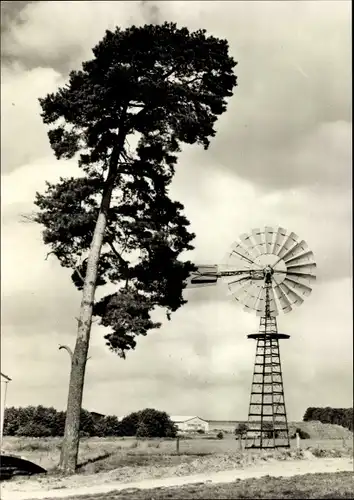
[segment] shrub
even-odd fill
[[[219,431],[221,432],[218,432],[217,436],[216,434],[217,439],[223,439],[224,437],[224,436],[223,432]]]
[[[9,436],[22,435],[33,436],[33,433],[42,435],[37,437],[47,436],[49,431],[49,436],[63,436],[64,432],[66,413],[52,408],[47,408],[40,405],[36,407],[32,406],[16,408],[12,407],[4,409],[4,435],[11,435]],[[105,436],[118,435],[119,431],[119,425],[117,417],[113,416],[103,416],[98,419],[94,419],[91,413],[86,410],[82,409],[81,413],[80,432],[80,436]],[[24,434],[27,432],[31,434]]]
[[[340,425],[352,431],[354,426],[353,408],[340,408],[324,407],[326,408],[318,407],[308,407],[304,415],[303,421],[319,421],[322,423],[328,423],[333,424]]]
[[[134,412],[122,419],[120,423],[119,430],[120,434],[126,436],[149,437],[175,437],[177,434],[177,428],[166,413],[153,409],[145,409],[139,412]]]
[[[248,429],[248,425],[246,423],[242,422],[240,423],[239,423],[237,427],[236,427],[234,432],[236,436],[239,436],[244,437],[246,434]]]
[[[136,437],[141,437],[143,438],[150,437],[149,434],[149,429],[147,425],[143,422],[139,422],[136,433]]]
[[[291,439],[295,439],[296,437],[296,433],[298,433],[301,440],[302,439],[310,439],[311,437],[309,433],[305,431],[300,428],[296,428],[296,429],[295,433],[291,436]]]
[[[16,434],[18,436],[39,437],[47,437],[51,436],[51,430],[43,425],[42,424],[32,423],[28,423],[26,424],[21,426],[17,429]]]

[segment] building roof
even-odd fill
[[[186,422],[193,419],[198,419],[208,423],[207,421],[198,416],[194,415],[192,416],[170,416],[170,419],[174,422]]]
[[[208,421],[198,416],[194,415],[190,416],[170,416],[171,421],[176,423],[177,422],[186,422],[193,419],[198,419],[204,422],[208,423]],[[124,416],[118,416],[118,421],[121,421],[127,415],[122,415]]]
[[[100,417],[105,417],[105,415],[98,412],[92,411],[89,413],[93,416]]]

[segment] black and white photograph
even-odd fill
[[[1,1],[1,384],[0,487],[2,500],[319,499],[349,499],[354,497],[353,466],[352,83],[351,1],[347,0],[61,1],[5,1]]]

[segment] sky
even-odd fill
[[[70,271],[60,267],[41,240],[41,227],[23,222],[20,215],[31,212],[36,191],[43,192],[46,180],[54,182],[61,176],[80,175],[74,161],[57,161],[50,148],[37,99],[65,84],[69,71],[80,67],[81,62],[90,58],[92,47],[103,37],[106,29],[172,21],[193,30],[204,28],[212,35],[228,39],[232,56],[238,63],[235,70],[239,82],[225,114],[217,122],[217,134],[207,152],[197,146],[188,147],[181,153],[170,195],[182,203],[196,237],[189,258],[198,263],[221,263],[237,236],[259,226],[285,227],[305,240],[315,255],[318,277],[311,296],[292,313],[278,316],[278,329],[292,337],[280,345],[288,419],[300,420],[308,406],[352,407],[353,386],[352,263],[351,148],[351,2],[334,0],[306,2],[211,2],[125,2],[83,1],[1,2],[2,21],[1,142],[1,302],[1,371],[13,379],[9,386],[7,404],[11,406],[42,405],[65,409],[70,369],[67,352],[58,350],[59,343],[74,346],[81,293],[71,283]],[[163,327],[138,340],[137,348],[123,360],[109,351],[103,338],[106,330],[94,322],[84,392],[83,407],[106,414],[122,415],[148,407],[180,415],[196,415],[208,419],[246,419],[256,344],[246,336],[257,331],[259,318],[242,310],[221,285],[184,291],[188,303],[172,315],[171,321],[163,320]]]

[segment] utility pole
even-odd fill
[[[0,450],[2,449],[3,435],[4,418],[5,414],[6,402],[7,390],[8,384],[11,380],[9,377],[2,373],[1,374],[1,384],[5,384],[1,391],[2,395],[1,413],[0,434]]]

